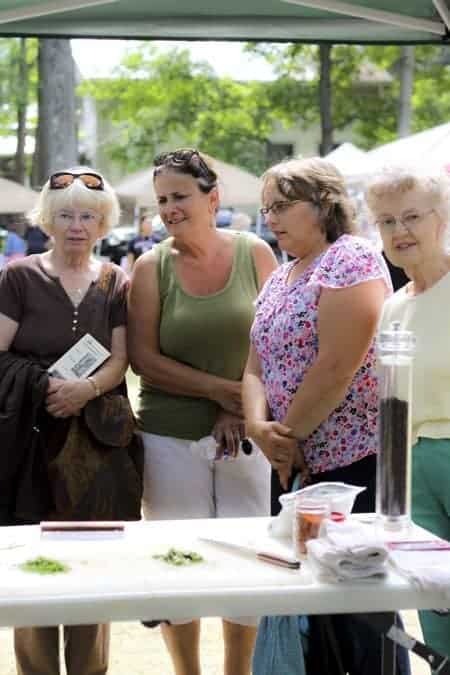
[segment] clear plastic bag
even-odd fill
[[[363,486],[357,486],[339,482],[323,482],[307,486],[294,492],[280,496],[279,500],[283,507],[291,502],[293,503],[297,495],[307,496],[315,499],[326,500],[329,505],[330,511],[340,513],[347,517],[351,512],[357,495],[367,488]]]
[[[314,484],[293,492],[281,495],[279,498],[282,508],[277,517],[272,519],[269,526],[269,530],[273,536],[286,537],[291,536],[294,516],[294,508],[296,497],[299,494],[309,498],[319,499],[328,503],[330,513],[341,514],[348,516],[351,512],[357,495],[366,489],[366,487],[347,484],[340,482],[325,482]]]

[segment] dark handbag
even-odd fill
[[[128,399],[120,394],[110,393],[91,401],[85,408],[81,416],[72,418],[66,440],[60,452],[50,463],[48,468],[55,509],[54,519],[62,520],[139,520],[143,485],[143,449],[141,440],[134,430],[134,419]]]
[[[89,430],[97,440],[105,446],[120,447],[127,447],[131,441],[135,428],[135,422],[130,403],[127,397],[119,393],[110,392],[89,401],[82,412],[86,423]]]

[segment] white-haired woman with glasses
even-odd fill
[[[387,329],[393,321],[399,321],[402,329],[414,331],[417,347],[414,361],[412,418],[413,454],[412,481],[412,512],[414,521],[444,539],[450,540],[450,352],[449,347],[450,325],[450,255],[448,249],[448,231],[450,219],[450,188],[448,175],[434,175],[406,167],[391,167],[375,178],[367,188],[366,198],[381,235],[385,252],[392,263],[405,271],[411,282],[394,294],[384,306],[381,329]],[[431,612],[420,612],[420,619],[425,639],[428,644],[443,654],[450,654],[450,619]]]
[[[281,248],[295,259],[280,266],[270,277],[258,299],[251,334],[251,349],[243,380],[243,398],[248,433],[260,447],[279,476],[285,490],[291,488],[293,478],[299,473],[300,484],[339,481],[367,487],[355,501],[355,511],[374,511],[375,503],[378,399],[374,339],[384,300],[392,292],[389,274],[381,255],[365,240],[354,235],[353,212],[342,177],[332,164],[320,158],[285,161],[269,169],[263,176],[262,211]],[[380,649],[372,650],[373,660],[366,657],[378,642],[377,636],[366,644],[364,634],[350,616],[332,617],[342,651],[341,659],[349,675],[368,675],[368,660],[374,669],[380,667]],[[270,622],[263,621],[260,628],[253,672],[257,675],[273,675],[270,666],[263,660],[264,648],[270,638]],[[317,666],[313,672],[321,672],[325,667]]]
[[[168,239],[140,257],[134,266],[129,305],[129,350],[132,367],[142,377],[139,417],[145,448],[144,513],[147,518],[172,519],[269,515],[269,466],[262,454],[255,452],[251,460],[241,453],[240,442],[244,435],[241,395],[241,380],[249,349],[249,331],[254,315],[254,302],[259,290],[277,263],[267,244],[250,233],[216,229],[216,215],[219,205],[218,177],[208,159],[194,149],[180,149],[155,158],[153,178],[160,216],[170,235]],[[199,620],[161,625],[177,675],[200,675]],[[226,675],[248,675],[256,630],[254,617],[223,620]],[[228,453],[228,460],[216,461],[191,450],[191,443],[212,435],[217,443],[217,459]]]
[[[4,464],[0,481],[1,494],[0,515],[2,524],[32,523],[43,520],[139,519],[142,487],[140,444],[134,433],[134,420],[126,395],[124,377],[127,366],[126,330],[127,314],[126,301],[127,277],[119,267],[93,258],[94,245],[118,222],[119,210],[116,195],[103,177],[87,168],[81,167],[54,173],[44,185],[32,218],[53,240],[52,250],[9,264],[0,275],[0,406],[13,413],[4,419],[2,456]],[[65,626],[64,656],[68,675],[99,675],[108,671],[109,625]],[[19,675],[56,675],[60,674],[58,626],[15,629],[15,651]],[[59,372],[53,372],[50,367],[84,336],[91,336],[110,352],[110,356],[93,374],[83,373],[83,366],[90,358],[84,354],[74,365],[72,377],[63,378]]]

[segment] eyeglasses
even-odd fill
[[[296,203],[304,202],[307,200],[297,199],[295,200],[291,200],[277,201],[273,202],[270,206],[260,208],[259,212],[264,217],[271,213],[275,216],[281,215],[283,213]]]
[[[73,224],[77,220],[80,224],[89,226],[100,223],[102,219],[101,214],[90,210],[79,210],[63,209],[55,214],[55,223],[58,225],[64,225],[68,226]]]
[[[80,179],[88,189],[97,190],[104,190],[104,183],[103,179],[99,174],[86,172],[79,173],[65,172],[56,172],[50,176],[50,189],[64,189],[72,185],[75,179]]]
[[[376,220],[375,223],[378,227],[389,230],[393,230],[398,222],[402,224],[406,229],[411,230],[415,228],[419,224],[429,215],[435,210],[430,208],[429,210],[422,212],[412,211],[401,215],[400,217],[388,216]]]

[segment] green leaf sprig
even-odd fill
[[[20,567],[23,571],[45,575],[64,573],[69,571],[70,567],[56,560],[55,560],[40,556],[34,559],[29,560],[21,564]]]
[[[157,554],[153,555],[153,558],[162,560],[167,563],[172,565],[177,566],[189,565],[194,563],[203,562],[204,558],[199,554],[194,551],[189,551],[178,549],[172,547],[164,554]]]

